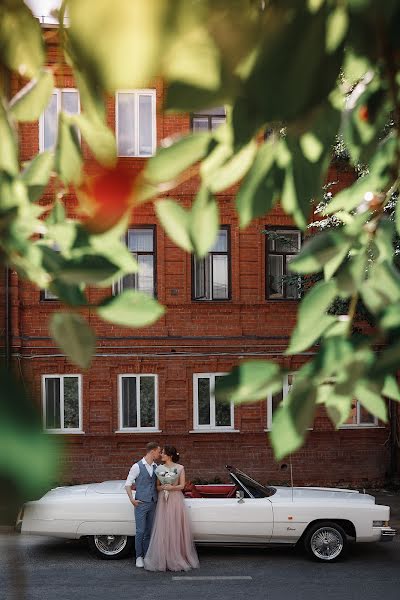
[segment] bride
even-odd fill
[[[158,479],[157,488],[159,493],[155,518],[148,550],[144,560],[145,569],[152,571],[186,571],[200,566],[191,531],[189,519],[185,505],[182,491],[185,485],[185,474],[184,467],[178,463],[179,459],[179,454],[174,446],[164,446],[161,453],[161,460],[163,464],[157,467],[156,474],[159,478],[164,479],[166,474],[170,483],[162,485]]]

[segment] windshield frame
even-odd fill
[[[229,465],[225,465],[230,477],[235,484],[238,485],[243,492],[249,496],[247,497],[254,499],[255,497],[250,491],[246,485],[246,480],[262,492],[266,498],[270,497],[276,493],[276,488],[269,486],[265,486],[261,484],[257,481],[242,471],[236,468]],[[243,482],[242,477],[244,480]]]

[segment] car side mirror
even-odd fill
[[[244,492],[241,490],[237,491],[235,496],[238,501],[238,503],[244,503]]]

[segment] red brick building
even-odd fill
[[[83,311],[99,337],[97,352],[91,368],[83,373],[66,359],[48,336],[48,316],[61,308],[57,299],[18,279],[14,272],[9,274],[12,360],[21,376],[34,389],[48,435],[59,436],[67,446],[61,478],[65,482],[83,482],[125,477],[131,462],[142,455],[145,444],[151,440],[177,445],[189,478],[225,479],[224,464],[234,464],[263,481],[284,482],[289,477],[274,460],[267,435],[277,398],[269,398],[264,402],[232,407],[217,404],[211,391],[216,377],[227,372],[240,361],[255,358],[276,359],[294,374],[310,353],[288,358],[283,353],[295,321],[298,304],[295,287],[280,283],[287,264],[302,240],[289,218],[277,207],[267,216],[240,232],[234,208],[234,190],[218,195],[222,227],[216,246],[205,260],[197,264],[170,241],[157,221],[151,202],[134,210],[126,242],[141,264],[140,274],[116,284],[114,294],[123,286],[141,288],[155,295],[168,311],[155,325],[134,331],[100,321],[90,309]],[[350,422],[336,433],[323,410],[319,410],[304,447],[292,457],[295,483],[369,485],[384,482],[390,466],[389,428],[377,422],[356,404]],[[116,129],[120,158],[128,170],[140,170],[161,139],[197,128],[215,127],[225,118],[219,109],[208,114],[171,116],[161,114],[164,86],[159,82],[152,89],[125,91],[108,101],[108,123]],[[20,125],[21,161],[54,144],[56,115],[61,105],[72,112],[79,109],[79,97],[67,66],[57,69],[57,91],[40,123]],[[184,206],[190,206],[199,183],[195,176],[170,194]],[[269,238],[261,232],[268,227],[283,231],[293,244]],[[351,174],[341,169],[330,176],[345,185]],[[104,296],[104,290],[90,289],[89,298],[92,304]],[[70,214],[74,213],[75,199],[69,196],[65,201]],[[12,94],[22,86],[22,81],[12,81]],[[49,47],[49,62],[55,62],[55,48]],[[292,380],[290,376],[283,384],[286,394]],[[48,188],[45,197],[52,198],[53,190]],[[88,162],[90,153],[83,147]]]

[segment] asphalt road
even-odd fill
[[[135,567],[133,559],[114,561],[101,561],[89,555],[85,544],[79,541],[67,541],[48,538],[17,536],[16,553],[12,552],[11,536],[0,536],[0,600],[101,600],[105,599],[130,600],[216,600],[235,599],[268,600],[329,600],[342,598],[348,600],[372,600],[400,600],[400,538],[391,543],[352,545],[347,560],[329,565],[313,562],[294,549],[278,548],[264,550],[247,549],[199,548],[200,569],[189,573],[149,573]],[[21,584],[25,579],[25,594]],[[14,568],[10,569],[10,561],[14,562]]]

